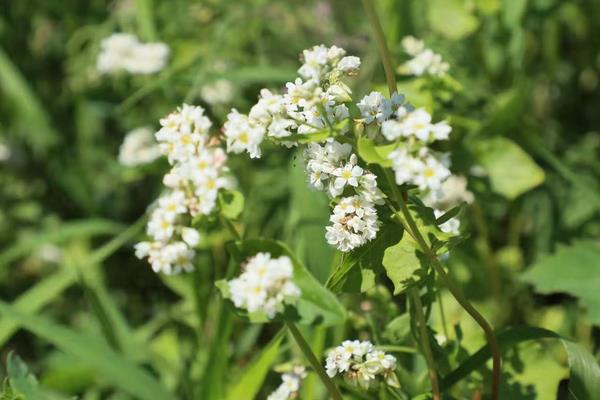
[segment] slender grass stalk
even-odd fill
[[[413,354],[417,352],[414,348],[408,346],[392,345],[374,345],[375,349],[378,350],[386,352],[397,353],[406,353]]]
[[[286,325],[300,348],[326,387],[332,399],[337,400],[343,400],[343,398],[337,387],[330,377],[327,374],[325,370],[315,355],[307,342],[293,321],[286,321]]]
[[[442,265],[423,237],[409,211],[403,194],[399,190],[387,169],[382,168],[389,183],[395,199],[401,207],[401,211],[408,225],[407,230],[417,242],[421,249],[430,260],[434,268],[456,300],[471,316],[483,330],[491,350],[493,360],[492,383],[492,400],[499,400],[499,393],[501,358],[498,343],[491,325],[485,319],[466,298],[460,289],[445,271]],[[383,64],[390,95],[397,91],[397,88],[391,55],[387,46],[382,28],[372,0],[362,0],[369,21],[372,26],[379,53]]]
[[[362,0],[369,22],[373,29],[376,43],[383,65],[387,84],[389,89],[390,95],[397,91],[397,87],[393,65],[392,58],[386,43],[384,33],[380,21],[378,17],[372,0]]]
[[[422,307],[423,307],[418,289],[412,286],[409,290],[409,294],[413,303],[419,328],[419,337],[423,353],[426,359],[427,367],[432,389],[433,400],[440,400],[441,398],[439,388],[438,376],[435,367],[435,362],[433,358],[433,355],[429,341],[427,327],[427,322],[423,313]]]

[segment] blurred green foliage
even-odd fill
[[[134,257],[130,244],[140,236],[145,208],[159,195],[165,161],[130,169],[117,163],[118,149],[126,132],[140,126],[157,127],[157,121],[184,101],[205,106],[218,129],[231,106],[246,112],[262,86],[278,89],[295,76],[299,51],[318,43],[340,45],[363,59],[363,69],[353,89],[358,98],[384,83],[381,67],[360,2],[344,0],[319,1],[147,0],[37,2],[5,1],[0,8],[0,141],[10,149],[10,156],[0,163],[0,357],[9,363],[2,399],[66,398],[76,395],[83,399],[208,399],[264,397],[280,382],[270,368],[284,349],[301,359],[299,351],[280,342],[276,326],[249,325],[224,310],[211,282],[224,276],[229,261],[221,245],[201,253],[194,274],[171,277],[158,276]],[[598,278],[600,226],[600,0],[378,0],[377,5],[396,63],[406,60],[399,40],[412,33],[450,62],[450,79],[435,82],[398,76],[399,87],[411,102],[449,120],[454,129],[447,150],[452,153],[453,172],[467,177],[476,201],[460,214],[471,238],[454,249],[448,263],[450,272],[498,329],[515,325],[536,325],[573,339],[597,357],[600,343]],[[301,161],[293,150],[269,148],[258,162],[232,157],[231,165],[246,199],[240,221],[248,238],[262,236],[284,241],[323,284],[333,268],[347,266],[322,239],[329,212],[326,198],[307,189]],[[405,277],[401,248],[390,248],[383,257],[383,264],[362,268],[369,311],[353,286],[342,282],[335,286],[351,314],[346,326],[306,331],[318,353],[347,336],[369,337],[374,329],[395,345],[412,345],[404,295],[392,297],[393,284],[375,287],[374,278],[385,267]],[[568,362],[575,363],[558,341],[524,342],[505,350],[504,399],[567,399]],[[94,69],[100,41],[115,31],[133,32],[143,39],[165,41],[173,51],[168,67],[155,76],[102,76]],[[443,290],[444,317],[436,308],[430,314],[437,334],[449,323],[455,332],[444,332],[453,355],[437,352],[445,373],[454,369],[485,342],[476,326]],[[398,374],[405,390],[415,397],[428,389],[424,360],[409,362],[400,355],[403,368]],[[201,96],[202,86],[223,78],[235,84],[235,95],[228,104],[209,105]],[[473,398],[490,376],[482,365],[451,391],[456,399]],[[323,389],[311,375],[301,395],[306,399],[323,398]],[[39,384],[10,350],[17,351],[39,378]],[[227,232],[213,228],[211,242],[222,243]],[[597,368],[591,356],[580,357],[593,376]]]

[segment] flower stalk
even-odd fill
[[[415,286],[409,289],[409,294],[413,303],[418,324],[419,330],[419,337],[423,353],[425,357],[428,368],[428,372],[432,389],[433,400],[440,400],[441,398],[439,388],[438,377],[432,352],[428,337],[427,324],[422,308],[422,304],[418,290]]]
[[[307,359],[326,387],[332,399],[337,400],[343,400],[343,398],[337,387],[331,378],[327,374],[325,370],[313,352],[309,345],[300,331],[293,321],[286,321],[285,323],[296,342]]]
[[[406,203],[405,193],[401,193],[387,169],[382,168],[385,176],[391,188],[394,199],[400,206],[401,212],[405,219],[407,226],[405,228],[417,242],[419,246],[432,264],[435,270],[442,279],[448,289],[458,302],[477,323],[483,330],[491,350],[493,362],[491,395],[492,400],[499,400],[499,394],[501,359],[500,351],[494,331],[488,322],[467,299],[459,288],[445,271],[443,266],[420,232],[410,212]],[[397,92],[397,88],[391,55],[387,46],[384,34],[372,0],[363,0],[363,4],[373,31],[384,69],[390,95]]]

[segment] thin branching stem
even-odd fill
[[[404,227],[417,242],[449,290],[458,302],[480,326],[484,332],[491,350],[493,360],[492,383],[492,400],[499,400],[499,394],[501,358],[496,336],[490,324],[475,308],[466,298],[460,289],[447,274],[437,256],[427,243],[418,228],[408,209],[405,198],[396,185],[388,170],[383,168],[384,174],[390,185],[393,195],[400,206],[403,215],[408,225]],[[390,95],[397,91],[392,59],[386,43],[383,31],[372,0],[362,0],[368,18],[373,29],[376,42],[383,64]]]
[[[343,400],[343,398],[337,387],[333,381],[328,375],[302,334],[293,321],[286,321],[286,324],[290,332],[307,359],[326,387],[332,399],[337,400]]]
[[[421,344],[422,351],[425,357],[428,369],[429,378],[431,383],[433,400],[440,400],[441,398],[439,389],[438,376],[435,367],[432,350],[429,341],[429,335],[427,327],[427,323],[422,308],[423,307],[417,287],[411,287],[409,290],[409,294],[413,303],[415,311],[415,315],[418,323],[419,331],[419,337]]]

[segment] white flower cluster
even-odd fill
[[[120,145],[118,159],[121,164],[127,167],[133,167],[149,163],[153,161],[161,156],[161,152],[154,138],[154,132],[149,127],[139,127],[127,133],[121,146]]]
[[[341,198],[335,207],[330,218],[331,225],[326,228],[326,238],[329,244],[333,245],[341,251],[346,252],[363,245],[370,240],[374,239],[379,228],[377,214],[374,204],[383,204],[383,194],[377,186],[377,176],[357,165],[358,157],[351,153],[352,148],[350,144],[342,144],[330,138],[324,145],[313,143],[308,145],[304,152],[305,168],[309,178],[310,186],[317,190],[325,190],[331,198],[336,198],[349,189],[354,195]]]
[[[305,366],[295,366],[292,371],[282,374],[282,382],[278,388],[267,397],[267,400],[292,400],[298,398],[300,387],[301,382],[306,376]]]
[[[346,340],[339,346],[335,348],[328,353],[325,366],[328,376],[333,377],[340,373],[344,378],[348,382],[366,389],[380,376],[389,385],[393,387],[399,387],[399,383],[395,373],[396,365],[396,358],[379,350],[375,350],[371,342],[367,341],[350,340]]]
[[[340,81],[341,76],[355,75],[360,66],[360,58],[345,55],[345,50],[335,46],[329,48],[319,45],[304,51],[302,56],[304,63],[298,71],[300,78],[286,84],[286,93],[282,95],[276,94],[266,89],[261,90],[257,104],[253,106],[248,115],[241,114],[234,109],[229,114],[223,130],[227,140],[227,148],[229,152],[240,153],[247,151],[252,158],[260,157],[261,151],[259,146],[266,136],[289,145],[295,142],[288,137],[298,134],[308,134],[337,123],[349,117],[348,108],[342,103],[350,100],[350,89]]]
[[[167,62],[170,52],[169,47],[165,44],[160,42],[150,43],[143,43],[134,35],[123,33],[114,33],[101,41],[101,50],[98,56],[96,65],[99,72],[103,74],[124,70],[132,74],[150,74],[155,73],[163,69]]]
[[[218,141],[213,141],[208,134],[211,124],[201,107],[184,105],[160,121],[162,127],[155,135],[162,153],[167,156],[172,168],[163,178],[163,182],[169,190],[158,199],[156,208],[152,211],[147,228],[147,234],[154,239],[150,242],[142,242],[136,245],[136,255],[140,258],[147,257],[155,272],[176,273],[182,270],[188,271],[193,268],[192,261],[195,255],[193,248],[199,243],[200,235],[195,229],[187,227],[191,217],[210,214],[215,208],[219,189],[226,187],[229,183],[224,175],[226,171],[225,163],[228,157],[218,145]]]
[[[406,36],[402,41],[402,45],[405,52],[413,58],[400,66],[400,72],[412,75],[419,76],[426,74],[436,76],[443,76],[449,69],[449,64],[443,61],[441,56],[425,46],[422,41],[411,36]]]
[[[231,299],[236,307],[245,309],[250,313],[262,312],[270,319],[274,318],[277,313],[283,311],[285,304],[294,304],[300,296],[300,290],[293,281],[293,266],[289,257],[285,256],[274,258],[268,253],[258,253],[247,261],[240,276],[228,282]]]
[[[392,162],[397,184],[401,185],[406,183],[416,185],[423,191],[435,191],[440,189],[441,185],[450,175],[448,158],[438,156],[426,146],[435,141],[448,139],[452,128],[444,121],[433,123],[431,115],[423,108],[416,109],[411,105],[404,102],[404,97],[394,93],[389,101],[379,92],[371,92],[358,103],[365,124],[375,124],[380,125],[383,138],[377,136],[376,130],[374,139],[380,141],[384,139],[390,142],[396,142],[399,146],[388,155]]]
[[[333,212],[330,218],[331,225],[326,227],[326,238],[328,242],[342,252],[347,252],[363,245],[375,238],[379,228],[377,213],[373,203],[369,202],[363,196],[355,195],[348,197],[343,197],[338,204],[334,207]]]

